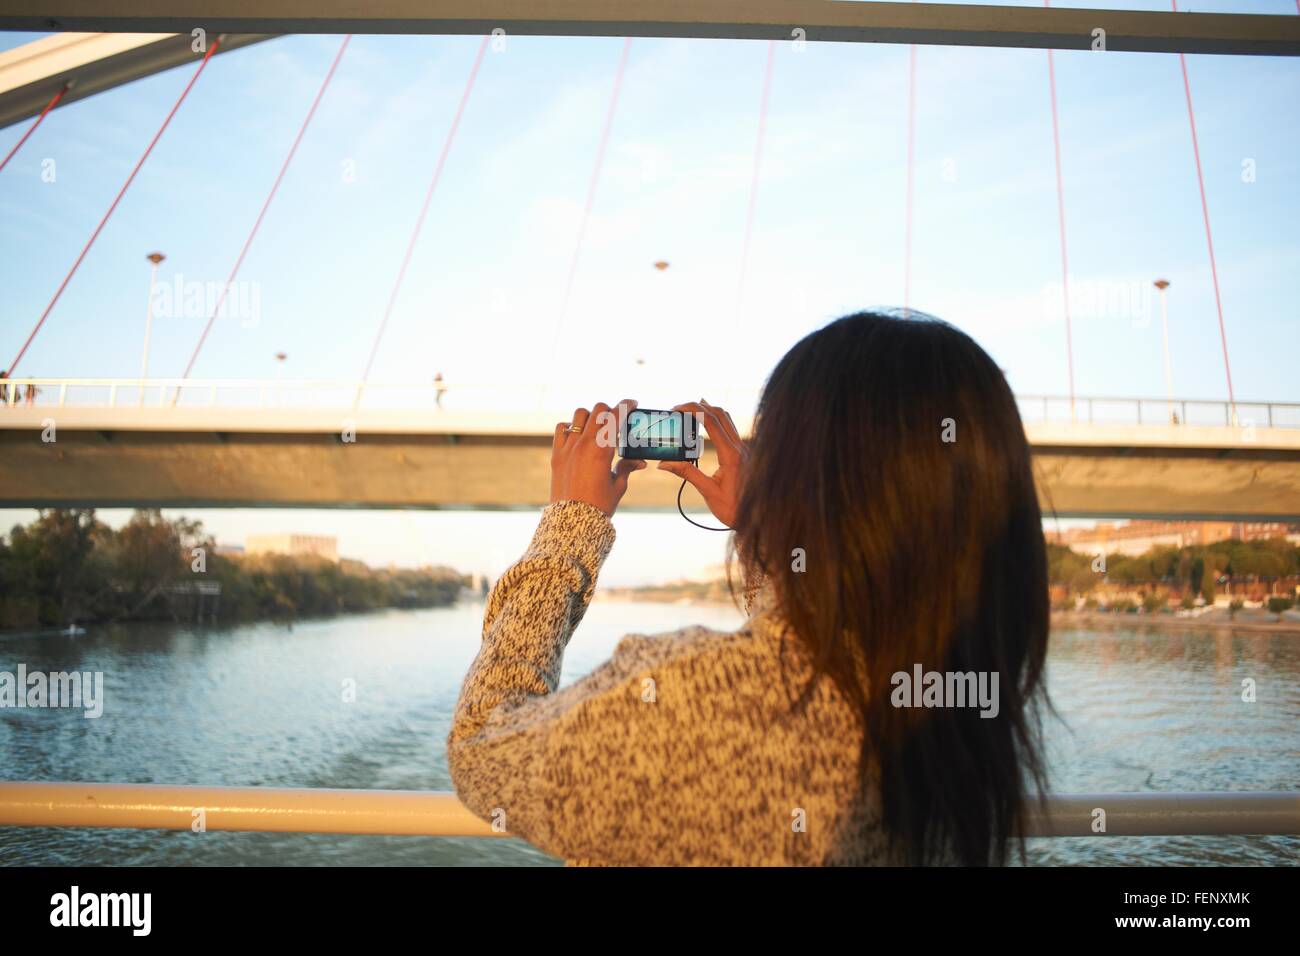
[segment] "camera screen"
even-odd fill
[[[693,417],[678,411],[643,409],[634,409],[628,413],[620,444],[620,454],[627,457],[662,460],[686,460],[698,457],[698,441]]]
[[[675,448],[682,444],[681,425],[682,417],[679,413],[632,410],[628,417],[628,444],[635,447],[650,448],[662,447]]]

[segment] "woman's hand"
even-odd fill
[[[597,403],[590,411],[584,408],[576,408],[571,422],[557,422],[554,435],[551,469],[551,503],[568,500],[584,501],[611,517],[626,491],[630,474],[647,466],[644,460],[621,459],[612,471],[610,466],[618,443],[618,418],[637,406],[635,400],[623,400],[616,411],[603,403]],[[570,423],[581,431],[569,431]]]
[[[698,490],[713,514],[724,526],[733,527],[748,460],[748,452],[729,414],[723,409],[702,400],[675,406],[674,410],[696,414],[702,420],[707,437],[715,444],[719,467],[710,477],[691,463],[663,461],[658,463],[658,468],[685,479]]]

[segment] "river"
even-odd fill
[[[70,637],[0,637],[0,670],[103,672],[106,710],[97,720],[70,709],[0,709],[0,777],[18,780],[450,790],[443,747],[461,681],[477,649],[483,606],[468,604],[436,610],[384,612],[283,625],[264,623],[225,629],[130,625]],[[1067,792],[1300,789],[1300,638],[1286,635],[1066,631],[1053,634],[1048,685],[1063,722],[1049,726],[1053,788]],[[391,865],[560,865],[517,839],[384,837],[299,834],[0,828],[0,864]],[[1300,837],[1092,838],[1030,840],[1030,864],[1144,865],[1273,864],[1300,862]],[[730,629],[740,617],[726,606],[594,602],[566,655],[562,682],[570,682],[604,661],[624,632],[654,633],[692,623]],[[1257,702],[1242,702],[1241,685],[1247,677],[1255,682]]]

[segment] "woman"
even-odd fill
[[[726,412],[703,401],[678,407],[700,416],[720,462],[713,476],[678,462],[658,466],[694,484],[718,520],[733,528],[748,621],[733,634],[695,627],[653,636],[628,635],[608,661],[583,679],[557,691],[563,652],[584,613],[615,535],[610,518],[640,462],[620,460],[597,426],[611,410],[600,404],[555,427],[551,497],[527,553],[500,578],[488,599],[482,648],[465,681],[447,744],[450,773],[460,798],[475,814],[574,864],[749,864],[1002,863],[1019,840],[1032,798],[1043,793],[1040,724],[1049,615],[1045,549],[1028,448],[1014,399],[997,365],[971,338],[938,320],[862,312],[840,319],[801,340],[779,363],[765,385],[750,443],[743,442]]]

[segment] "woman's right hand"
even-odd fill
[[[697,489],[716,518],[728,528],[733,528],[748,461],[748,451],[729,414],[723,409],[702,401],[676,405],[673,410],[694,414],[701,420],[707,436],[715,446],[719,467],[711,476],[689,462],[661,461],[657,467],[684,479]]]

